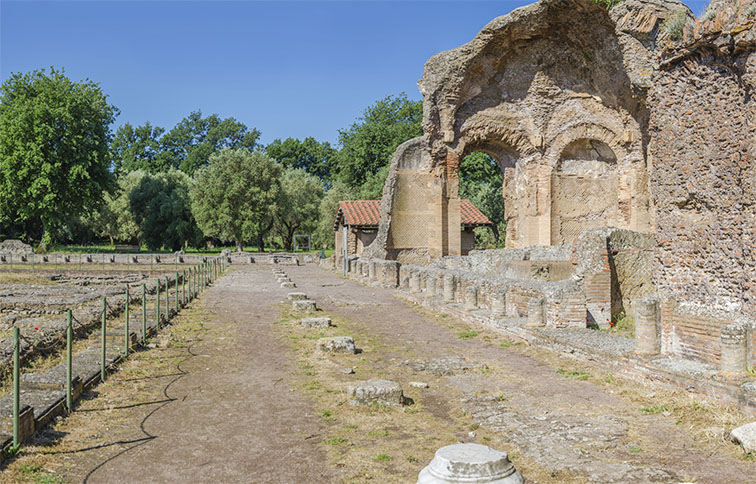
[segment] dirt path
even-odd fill
[[[435,380],[434,389],[423,393],[424,403],[440,417],[450,415],[461,406],[463,412],[472,415],[474,422],[491,430],[560,481],[621,482],[669,482],[692,481],[700,483],[750,482],[756,474],[756,464],[737,457],[739,450],[727,442],[725,454],[706,447],[695,433],[686,431],[684,423],[664,399],[672,395],[662,390],[630,383],[615,387],[611,375],[606,376],[610,383],[601,385],[589,381],[591,366],[578,364],[581,370],[568,369],[574,362],[548,354],[535,358],[504,343],[483,340],[484,330],[470,332],[464,323],[459,325],[421,310],[411,309],[411,304],[397,300],[394,291],[362,286],[309,265],[290,272],[301,289],[319,302],[325,312],[355,321],[355,327],[394,343],[394,353],[384,355],[388,368],[397,368],[397,363],[416,354],[425,361],[451,356],[465,357],[468,361],[488,365],[485,372],[462,372]],[[726,429],[716,426],[705,431],[722,434]],[[433,378],[426,373],[414,372],[415,378]],[[419,391],[409,389],[409,394],[414,397]],[[708,404],[693,401],[692,407]],[[464,440],[478,441],[473,437]]]
[[[335,327],[313,331],[300,327],[297,316],[278,304],[290,290],[281,289],[267,266],[245,266],[226,276],[194,303],[151,351],[138,353],[73,414],[48,431],[0,476],[2,482],[53,476],[67,482],[412,482],[438,447],[459,441],[477,442],[506,450],[526,477],[533,482],[658,482],[749,483],[756,472],[756,463],[739,457],[736,447],[712,437],[742,416],[734,412],[667,391],[617,379],[587,364],[508,341],[493,332],[419,309],[397,298],[395,291],[363,286],[312,266],[284,267],[292,280],[334,320]],[[345,385],[374,377],[399,381],[415,405],[399,408],[360,408],[346,404]],[[353,334],[362,354],[329,356],[313,351],[317,337]],[[428,389],[411,388],[410,381],[428,382]]]
[[[44,464],[68,482],[330,482],[333,474],[324,466],[324,452],[317,446],[321,429],[306,398],[290,391],[286,382],[292,371],[291,360],[280,343],[272,337],[270,326],[278,317],[278,303],[286,294],[268,272],[240,270],[226,276],[194,303],[195,310],[182,315],[176,327],[182,330],[176,343],[142,353],[109,381],[96,389],[102,395],[82,404],[80,410],[59,425],[72,434],[62,440],[53,452],[62,452],[62,465]],[[151,378],[134,394],[125,394],[128,382],[139,378],[140,370]],[[92,428],[92,423],[75,421],[101,417],[100,427],[86,435],[77,434],[77,423]],[[162,369],[149,366],[154,362],[164,363]],[[53,437],[62,432],[56,427]]]

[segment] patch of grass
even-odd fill
[[[0,275],[0,284],[13,284],[36,285],[52,285],[56,283],[48,278],[32,272],[2,272]]]
[[[303,389],[311,391],[317,390],[321,388],[321,384],[317,381],[316,380],[312,380],[303,385]]]
[[[392,460],[392,458],[389,454],[381,453],[374,456],[373,455],[373,460],[379,462],[388,462]]]
[[[478,331],[472,330],[471,331],[467,331],[458,333],[457,337],[461,339],[468,339],[473,338],[478,336]]]
[[[669,410],[669,406],[665,404],[666,405],[650,405],[644,406],[639,409],[642,414],[647,415],[652,415],[659,414],[665,412]]]
[[[46,471],[41,465],[32,463],[20,463],[17,470],[21,477],[27,482],[32,482],[36,484],[53,484],[64,483],[65,481],[62,476],[56,473]]]
[[[406,457],[407,461],[411,463],[417,463],[421,460],[411,455]]]
[[[611,324],[611,328],[607,331],[613,334],[624,337],[633,338],[635,325],[633,317],[623,311],[612,317]]]
[[[556,372],[561,375],[570,378],[583,381],[588,380],[590,376],[590,374],[584,371],[580,370],[565,370],[560,368]]]
[[[339,437],[335,438],[323,440],[323,443],[334,446],[343,445],[349,443],[349,440],[344,438],[337,438]]]
[[[639,447],[635,446],[631,447],[630,447],[628,451],[631,453],[639,453],[643,450]]]
[[[332,412],[329,410],[321,410],[320,412],[320,416],[325,419],[329,419],[332,415]]]

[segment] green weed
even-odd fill
[[[463,339],[468,339],[472,338],[477,337],[479,333],[476,331],[472,330],[472,331],[461,332],[457,334],[458,338]]]

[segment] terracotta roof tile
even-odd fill
[[[339,201],[339,208],[334,223],[334,230],[337,230],[340,224],[354,226],[368,227],[372,228],[378,226],[380,219],[380,200],[349,200],[349,201]],[[467,199],[462,199],[460,208],[461,222],[461,226],[469,226],[492,225],[492,223],[484,214]]]
[[[460,208],[461,224],[464,226],[492,225],[492,222],[475,206],[472,203],[469,199],[462,199]]]

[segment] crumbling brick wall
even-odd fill
[[[756,314],[756,259],[754,255],[754,164],[753,160],[754,126],[749,121],[754,115],[749,83],[756,63],[751,54],[727,54],[713,48],[702,48],[680,60],[664,65],[656,78],[651,107],[651,124],[653,171],[651,188],[656,210],[655,284],[662,295],[680,301],[694,302],[724,310]]]

